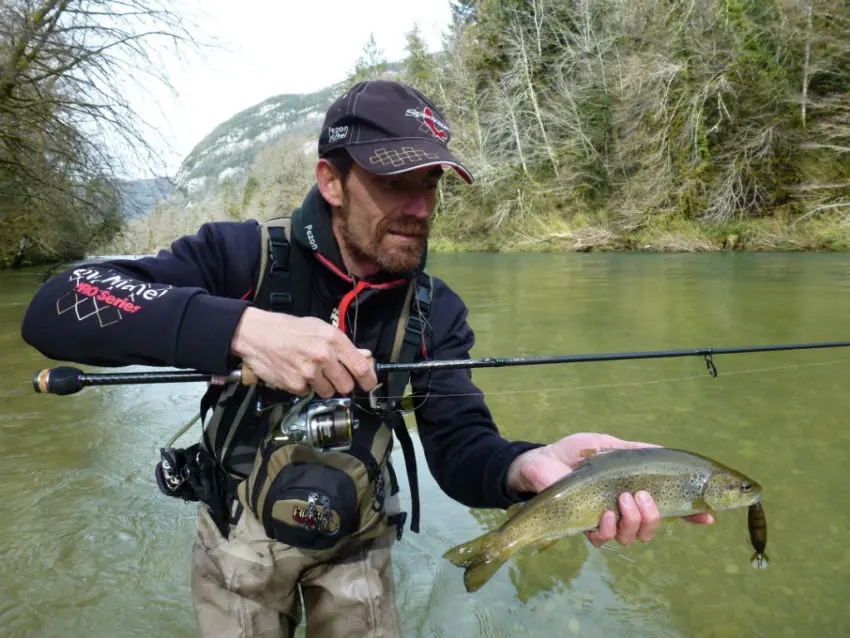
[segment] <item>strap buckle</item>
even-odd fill
[[[399,512],[399,513],[391,515],[387,517],[388,523],[396,526],[396,538],[399,542],[402,538],[404,529],[407,517],[407,512]]]

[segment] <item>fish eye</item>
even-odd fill
[[[745,492],[749,492],[752,488],[752,484],[747,481],[743,481],[740,486],[742,491]]]

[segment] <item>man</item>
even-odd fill
[[[467,358],[474,340],[463,302],[445,283],[424,274],[427,236],[444,167],[471,183],[471,173],[448,151],[451,129],[439,110],[421,93],[399,82],[373,81],[358,84],[330,106],[320,136],[315,186],[292,216],[290,233],[268,230],[268,241],[256,222],[205,224],[196,235],[180,238],[154,258],[115,261],[73,269],[55,277],[37,293],[23,321],[23,338],[51,358],[105,366],[135,364],[185,367],[222,375],[241,365],[263,383],[210,389],[202,410],[212,409],[200,448],[191,452],[194,493],[178,492],[201,500],[192,574],[193,603],[203,636],[291,636],[301,617],[301,596],[306,607],[308,636],[401,635],[401,625],[394,601],[390,548],[405,522],[398,506],[398,484],[388,459],[393,430],[402,446],[408,471],[413,460],[395,402],[398,381],[376,375],[374,363],[400,357],[441,360]],[[505,508],[538,492],[570,471],[583,448],[644,446],[602,434],[574,434],[550,445],[502,439],[469,371],[454,369],[410,374],[418,430],[432,476],[449,496],[470,507]],[[349,450],[316,452],[309,444],[284,444],[269,435],[295,397],[311,392],[321,398],[355,397],[360,421]],[[588,537],[595,546],[614,539],[624,545],[652,539],[659,521],[659,512],[648,493],[620,496],[620,522],[608,511]],[[90,312],[70,311],[92,301]],[[710,516],[691,517],[692,521],[710,524]],[[409,485],[415,498],[415,475]]]

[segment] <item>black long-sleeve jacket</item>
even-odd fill
[[[180,238],[155,257],[109,261],[75,267],[53,277],[35,294],[22,323],[22,338],[49,358],[100,366],[147,365],[197,369],[212,374],[225,374],[237,365],[229,348],[242,313],[249,305],[260,266],[260,235],[257,221],[207,223],[196,234]],[[506,507],[524,497],[508,490],[505,480],[508,467],[517,455],[539,444],[507,441],[500,435],[480,390],[472,383],[470,370],[431,371],[429,388],[423,375],[411,375],[413,391],[432,395],[415,409],[415,417],[430,471],[441,488],[454,499],[470,507]],[[368,334],[367,325],[381,315],[382,296],[393,294],[393,288],[366,286],[357,293],[357,304],[351,304],[352,280],[348,278],[330,224],[330,209],[314,188],[293,220],[293,248],[308,250],[321,265],[314,267],[321,281],[317,316],[329,320],[321,313],[339,307],[344,297],[350,298],[341,309],[347,320],[339,322],[359,346],[355,329]],[[430,359],[466,359],[474,343],[474,333],[467,321],[467,309],[460,297],[438,278],[434,278],[431,312],[432,339]]]

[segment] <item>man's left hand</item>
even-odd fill
[[[626,448],[659,447],[653,444],[623,440],[606,434],[590,433],[576,433],[568,436],[555,443],[539,448],[530,450],[517,457],[509,468],[507,480],[509,486],[518,492],[539,492],[572,471],[582,459],[581,451],[587,449]],[[620,521],[618,525],[614,511],[606,511],[601,517],[598,530],[587,532],[587,536],[593,545],[597,547],[613,539],[625,546],[631,545],[636,539],[646,543],[653,539],[660,521],[660,513],[650,494],[640,490],[637,494],[624,493],[619,496]],[[710,514],[694,514],[683,519],[698,524],[710,524],[715,521]]]

